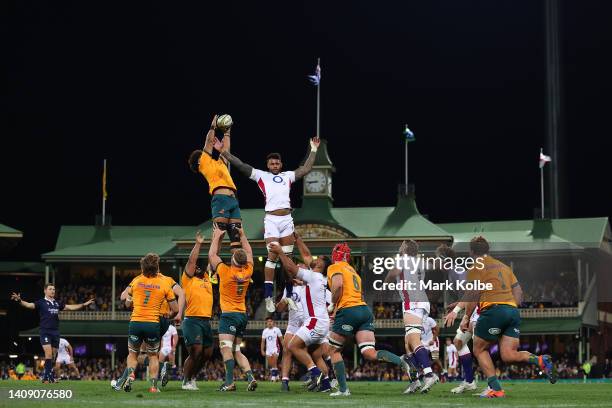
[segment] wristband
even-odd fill
[[[455,306],[453,310],[454,313],[457,314],[463,310],[461,307],[457,306]]]
[[[131,303],[132,299],[132,296],[128,295],[127,296],[126,301],[130,301]]]

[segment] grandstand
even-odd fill
[[[328,187],[324,192],[315,194],[304,191],[303,205],[294,212],[296,228],[305,239],[314,255],[328,254],[333,242],[347,240],[353,249],[353,260],[362,277],[366,300],[377,316],[377,337],[400,349],[404,333],[397,292],[375,291],[372,283],[382,276],[371,273],[373,257],[393,255],[404,238],[417,240],[425,254],[430,254],[442,243],[452,245],[460,253],[466,253],[469,240],[476,235],[483,235],[490,241],[492,253],[511,266],[524,287],[526,296],[521,315],[523,319],[522,332],[525,349],[546,343],[558,355],[569,354],[573,356],[566,366],[574,367],[596,355],[603,361],[609,346],[612,320],[604,302],[610,301],[610,276],[604,265],[610,262],[612,236],[608,218],[557,219],[435,224],[422,215],[417,208],[413,186],[400,186],[396,206],[336,208],[332,205],[331,180],[335,170],[327,150],[327,144],[323,142],[314,167],[327,175]],[[199,229],[210,238],[212,224],[209,220],[194,226],[114,226],[109,223],[86,226],[62,226],[54,250],[41,255],[45,264],[38,264],[18,282],[20,265],[4,265],[2,272],[4,281],[31,298],[39,295],[38,289],[43,280],[56,283],[59,297],[69,302],[80,302],[95,293],[98,300],[89,310],[61,314],[61,333],[75,344],[86,345],[87,356],[108,359],[111,365],[105,372],[117,372],[116,362],[126,354],[127,321],[130,315],[118,300],[119,294],[138,272],[138,261],[144,253],[152,251],[161,254],[162,272],[179,280],[193,243],[194,232]],[[261,291],[266,250],[263,238],[263,209],[242,209],[243,222],[255,255],[255,282],[248,295],[250,320],[245,342],[257,342],[264,325],[264,310]],[[19,352],[32,355],[38,352],[38,343],[30,340],[38,335],[37,327],[28,327],[27,311],[19,311],[9,316],[8,327],[20,327],[19,335],[26,343]],[[367,366],[360,366],[355,351],[350,373],[357,379],[384,376],[395,378],[398,373],[371,373]],[[439,319],[448,300],[446,294],[439,294],[432,300],[434,317]],[[442,329],[441,337],[454,335],[456,328]],[[179,344],[177,361],[182,362],[185,349]],[[576,343],[575,349],[567,350],[565,344]],[[228,248],[224,247],[222,256],[228,256]],[[284,329],[285,321],[279,321],[278,326]],[[514,373],[509,366],[508,375]]]

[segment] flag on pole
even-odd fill
[[[107,171],[106,163],[106,159],[105,158],[104,163],[102,179],[102,185],[103,199],[106,200],[108,195],[106,187]]]
[[[308,77],[312,84],[316,86],[319,86],[321,78],[321,69],[319,61],[316,66],[314,75],[308,75]]]
[[[539,168],[544,168],[546,164],[547,163],[552,161],[551,157],[547,155],[543,154],[542,148],[539,157]]]
[[[414,133],[409,129],[407,125],[405,125],[405,129],[403,132],[404,137],[406,138],[407,142],[413,142],[416,140],[415,137]]]

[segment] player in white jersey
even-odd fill
[[[176,368],[175,357],[175,353],[179,338],[177,330],[173,323],[171,323],[162,337],[161,346],[158,358],[159,358],[159,362],[162,366],[159,377],[163,379],[169,367]],[[163,387],[167,384],[167,379],[161,382]]]
[[[448,376],[449,380],[455,379],[458,375],[457,371],[458,359],[458,354],[457,349],[453,343],[451,338],[449,336],[446,340],[445,354],[446,356],[447,368]]]
[[[68,341],[64,338],[60,338],[57,357],[55,367],[55,372],[59,374],[61,365],[67,365],[69,370],[73,371],[78,379],[80,376],[79,371],[75,364],[73,355],[73,351],[72,347]]]
[[[437,360],[439,353],[439,328],[435,320],[428,316],[423,321],[423,332],[421,336],[421,342],[429,351],[431,355],[431,360]]]
[[[272,318],[268,317],[266,320],[266,326],[262,332],[261,351],[262,356],[266,358],[270,374],[270,380],[274,382],[278,381],[278,366],[277,368],[278,357],[280,353],[280,346],[283,340],[283,336],[279,328],[275,326]]]
[[[457,351],[459,363],[461,364],[464,380],[459,386],[455,387],[451,390],[452,393],[459,394],[468,391],[473,391],[477,389],[477,383],[474,376],[473,365],[473,359],[468,343],[472,337],[479,315],[477,307],[469,317],[464,315],[463,319],[469,320],[468,330],[464,332],[458,327],[453,343]],[[454,309],[445,317],[445,326],[449,327],[453,326],[455,320],[460,311],[465,309],[465,302],[460,302],[449,305]],[[466,280],[466,270],[463,268],[458,268],[454,262],[454,267],[447,270],[448,276],[448,280],[452,283],[461,280]],[[454,250],[446,245],[442,245],[436,249],[436,255],[444,260],[449,259],[456,259],[457,255]],[[463,294],[457,294],[456,298],[460,299]]]
[[[288,314],[288,321],[284,336],[283,347],[282,352],[281,371],[282,380],[281,385],[281,391],[289,392],[289,375],[292,363],[292,354],[288,346],[291,340],[303,323],[303,315],[301,299],[304,295],[304,283],[298,279],[293,280],[292,300],[296,303],[296,310],[289,309]],[[285,288],[281,299],[277,304],[275,309],[279,312],[283,312],[287,307],[287,292]]]
[[[313,260],[310,269],[299,267],[284,253],[280,244],[275,242],[270,244],[270,250],[279,256],[283,266],[290,277],[296,277],[304,282],[304,295],[301,300],[303,310],[304,322],[289,344],[289,348],[296,359],[306,366],[310,375],[311,383],[311,390],[318,386],[320,392],[328,392],[332,388],[329,380],[327,366],[323,358],[323,344],[326,343],[330,325],[327,302],[331,300],[327,292],[327,280],[324,274],[332,260],[324,256]],[[309,347],[314,349],[312,356],[308,353]]]
[[[386,282],[397,281],[399,293],[402,300],[403,316],[405,331],[405,339],[406,353],[404,357],[412,367],[422,370],[423,376],[423,383],[417,378],[411,378],[411,383],[404,393],[408,394],[420,391],[425,394],[440,379],[431,369],[432,364],[429,349],[423,346],[421,339],[424,329],[423,324],[430,311],[430,305],[425,290],[420,287],[420,283],[425,279],[425,270],[422,259],[418,255],[419,247],[415,240],[403,241],[399,249],[401,264],[390,270],[385,279]]]
[[[310,152],[303,165],[293,171],[282,171],[283,164],[279,153],[270,153],[266,159],[267,171],[256,169],[242,161],[227,151],[222,152],[223,157],[249,178],[257,183],[265,199],[264,238],[268,246],[268,257],[265,264],[264,273],[264,296],[267,311],[271,313],[275,311],[275,306],[272,298],[274,274],[279,258],[269,250],[269,243],[274,242],[279,242],[285,255],[291,256],[295,242],[293,219],[291,215],[292,209],[290,198],[290,189],[292,184],[308,174],[312,168],[320,142],[319,137],[315,137],[310,140]],[[286,287],[289,294],[293,291],[289,280]],[[295,307],[290,296],[288,304],[291,309]]]

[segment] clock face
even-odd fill
[[[327,178],[324,172],[319,170],[313,170],[304,177],[305,188],[306,192],[311,193],[324,193],[327,183]]]

